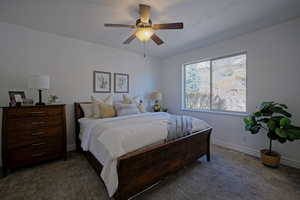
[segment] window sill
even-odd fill
[[[194,112],[207,113],[211,114],[224,115],[236,116],[245,117],[249,116],[250,113],[246,112],[233,112],[227,111],[229,112],[225,111],[216,111],[204,110],[200,110],[186,109],[182,108],[181,111],[190,112]]]

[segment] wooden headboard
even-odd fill
[[[75,126],[75,134],[76,146],[76,150],[79,151],[81,150],[81,142],[79,137],[80,131],[80,125],[78,121],[78,119],[82,118],[84,117],[84,113],[80,105],[81,104],[91,104],[91,102],[75,102],[74,104]]]

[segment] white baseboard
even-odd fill
[[[260,150],[247,147],[236,144],[229,143],[218,139],[214,138],[213,143],[217,145],[221,146],[238,151],[244,153],[257,157],[260,157]],[[300,169],[300,161],[294,160],[286,157],[282,157],[281,160],[281,164]]]
[[[69,144],[71,145],[67,145],[67,149],[68,153],[69,151],[73,151],[76,150],[76,145],[74,144]]]

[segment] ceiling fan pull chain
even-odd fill
[[[146,56],[146,41],[143,42],[144,52],[144,59]]]

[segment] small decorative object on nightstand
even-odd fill
[[[29,165],[56,158],[66,158],[66,138],[65,105],[59,105],[34,106],[18,107],[3,107],[2,139],[2,161],[3,175],[5,176],[7,172],[7,169],[13,169]]]
[[[29,80],[28,84],[29,88],[36,89],[39,91],[39,102],[35,104],[38,106],[43,106],[46,104],[42,102],[42,90],[45,90],[50,88],[50,80],[49,76],[33,75]]]
[[[161,110],[161,105],[159,104],[162,98],[162,96],[161,92],[152,92],[150,95],[150,99],[155,102],[153,106],[152,107],[154,112],[160,112]]]

